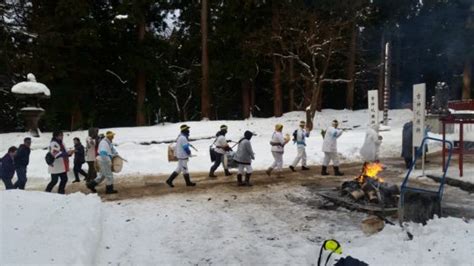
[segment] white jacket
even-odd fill
[[[86,160],[87,162],[91,162],[95,161],[97,154],[96,148],[96,144],[97,144],[95,139],[91,137],[87,137],[86,142]]]
[[[378,134],[373,128],[369,127],[366,132],[365,140],[364,141],[363,145],[360,150],[360,153],[363,158],[365,162],[369,162],[374,161],[379,159],[379,148],[382,142],[379,138]]]
[[[324,139],[322,149],[323,152],[337,152],[337,138],[338,138],[342,135],[343,131],[340,129],[335,128],[331,126],[332,127],[327,128]]]
[[[271,147],[271,151],[274,152],[283,153],[284,151],[284,145],[286,144],[283,136],[282,132],[275,131],[272,136],[271,143],[270,141]]]
[[[57,141],[53,140],[52,140],[49,147],[49,151],[55,158],[54,163],[53,161],[53,166],[48,166],[48,172],[51,174],[59,174],[64,173],[69,171],[69,164],[68,155],[66,151],[61,151],[61,146]]]
[[[103,160],[111,162],[112,158],[118,154],[114,147],[112,143],[109,139],[105,138],[101,140],[99,144],[98,151],[99,155],[97,157],[98,160]]]
[[[216,147],[215,147],[214,151],[220,154],[224,154],[227,152],[223,149],[228,145],[227,142],[226,137],[223,135],[219,135],[214,143]]]
[[[298,128],[296,136],[296,141],[297,147],[305,147],[306,145],[306,137],[309,137],[309,133],[307,133],[305,129],[299,128]]]
[[[184,160],[189,158],[191,154],[190,147],[188,140],[186,136],[182,134],[180,134],[177,140],[176,146],[174,152],[175,152],[175,156],[179,159]]]

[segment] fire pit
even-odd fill
[[[380,177],[378,175],[383,169],[383,165],[380,163],[365,163],[360,175],[352,180],[343,182],[341,186],[334,191],[331,191],[320,193],[324,198],[336,204],[353,209],[375,212],[393,212],[397,211],[400,191],[397,185],[387,183]]]

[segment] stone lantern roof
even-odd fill
[[[29,96],[34,96],[42,98],[49,98],[51,94],[49,88],[48,90],[47,86],[41,83],[37,82],[35,76],[31,73],[30,72],[27,76],[27,81],[22,82],[18,83],[12,87],[11,91],[15,94]]]

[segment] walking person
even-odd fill
[[[68,179],[67,173],[69,170],[69,157],[74,152],[72,151],[67,152],[63,142],[63,131],[53,131],[53,137],[50,143],[49,152],[55,160],[48,167],[48,171],[51,175],[51,180],[44,191],[51,192],[52,190],[58,182],[58,179],[60,179],[58,190],[58,194],[65,194],[65,189]]]
[[[11,146],[8,150],[8,151],[3,157],[0,161],[0,176],[5,186],[5,190],[14,189],[14,185],[12,184],[12,180],[15,173],[15,167],[14,158],[17,151],[17,149],[15,146]]]
[[[343,131],[337,127],[339,124],[337,120],[333,120],[332,125],[325,130],[323,143],[322,150],[324,153],[324,157],[321,175],[329,175],[327,168],[330,162],[333,161],[334,175],[338,176],[342,176],[345,174],[339,170],[339,161],[337,151],[337,139],[342,135]]]
[[[115,133],[111,131],[107,131],[104,138],[100,141],[98,150],[99,154],[97,158],[99,169],[99,173],[97,177],[93,180],[89,181],[86,185],[91,191],[95,193],[97,192],[95,188],[98,185],[106,178],[106,194],[114,194],[119,192],[114,189],[114,179],[112,169],[112,163],[113,157],[118,156],[118,152],[116,150],[113,145],[113,141]]]
[[[86,172],[82,169],[82,166],[85,162],[85,152],[84,147],[80,141],[81,140],[77,137],[73,139],[74,143],[74,164],[73,171],[75,178],[74,182],[72,183],[80,182],[79,174],[83,175],[85,178],[84,180],[86,181],[88,176]]]
[[[225,172],[225,176],[230,176],[232,175],[228,169],[226,153],[232,150],[228,144],[228,142],[226,138],[227,130],[228,129],[226,125],[221,125],[220,130],[216,135],[216,139],[214,142],[215,147],[214,149],[215,155],[215,159],[214,163],[211,167],[210,169],[209,176],[211,178],[216,178],[215,172],[221,163],[222,163]]]
[[[23,139],[23,144],[20,145],[17,151],[14,159],[15,163],[15,168],[17,176],[17,180],[14,185],[14,188],[20,189],[24,190],[27,182],[27,167],[29,163],[29,159],[31,151],[31,138],[27,137]]]
[[[302,170],[310,170],[307,166],[306,144],[305,140],[308,136],[309,138],[309,133],[305,128],[306,124],[305,121],[300,121],[300,126],[294,133],[294,142],[296,143],[297,147],[297,155],[295,159],[292,164],[288,167],[294,172],[295,168],[301,159],[302,165]]]
[[[278,124],[275,126],[275,130],[272,136],[272,138],[270,142],[272,154],[274,158],[274,161],[272,165],[267,169],[266,174],[270,176],[273,170],[277,170],[277,176],[280,176],[282,170],[283,164],[283,159],[284,147],[289,141],[289,136],[285,139],[282,132],[283,128],[283,124]]]
[[[88,167],[88,172],[86,177],[87,181],[93,180],[97,177],[97,173],[95,167],[95,161],[98,154],[98,143],[99,145],[98,129],[96,128],[90,128],[88,131],[88,136],[86,140],[86,160]]]
[[[189,157],[191,156],[190,144],[189,143],[190,127],[184,124],[180,128],[181,132],[177,139],[177,142],[175,147],[174,154],[178,160],[178,165],[176,169],[169,177],[166,182],[170,187],[174,187],[173,182],[176,177],[182,172],[185,180],[186,186],[195,186],[196,184],[191,181],[188,166]]]
[[[377,162],[379,161],[379,149],[383,138],[378,133],[378,125],[373,125],[369,127],[368,127],[363,145],[360,150],[360,153],[364,161],[364,163]]]
[[[244,134],[244,138],[240,140],[238,144],[238,148],[236,153],[234,159],[238,166],[237,182],[238,186],[253,186],[250,182],[250,178],[252,174],[253,170],[251,164],[255,157],[250,140],[252,139],[253,133],[247,130]],[[245,175],[245,181],[242,180],[244,173]]]

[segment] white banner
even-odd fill
[[[370,126],[375,125],[379,125],[379,110],[378,105],[379,107],[378,98],[378,90],[369,90],[368,93],[368,106],[369,120],[369,124]]]
[[[425,135],[425,116],[426,94],[426,87],[424,83],[418,84],[413,85],[413,116],[414,114],[413,121],[413,147],[419,147]]]

